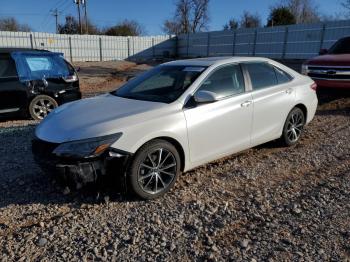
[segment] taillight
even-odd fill
[[[74,73],[75,74],[66,77],[62,77],[64,81],[69,83],[72,82],[78,81],[78,76]]]
[[[310,86],[310,88],[315,91],[317,90],[317,85],[318,84],[314,83]]]

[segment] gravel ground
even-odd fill
[[[269,143],[203,166],[182,175],[172,191],[160,199],[152,201],[141,201],[114,191],[110,187],[102,188],[99,192],[94,187],[76,192],[70,192],[58,185],[34,164],[31,152],[31,141],[36,122],[21,121],[3,122],[0,131],[0,261],[37,261],[41,260],[98,261],[110,260],[169,261],[203,260],[214,261],[292,261],[350,261],[350,94],[344,92],[334,95],[324,92],[319,95],[321,103],[315,118],[307,128],[299,144],[290,148],[281,148],[275,143]]]

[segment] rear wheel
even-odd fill
[[[51,111],[57,107],[58,107],[56,100],[49,96],[45,95],[37,95],[31,102],[29,106],[29,112],[31,116],[34,120],[41,120],[45,118]]]
[[[180,166],[181,166],[179,154],[174,146],[169,142],[162,140],[154,140],[141,147],[135,155],[135,156],[128,171],[128,175],[131,188],[135,194],[144,199],[154,199],[164,194],[170,190],[174,184],[180,172]]]
[[[305,123],[305,116],[302,110],[301,109],[296,107],[292,109],[288,116],[284,125],[283,132],[281,139],[281,142],[286,146],[291,146],[298,142],[303,131],[303,130]]]

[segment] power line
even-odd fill
[[[54,10],[50,10],[51,15],[55,17],[56,33],[58,33],[58,18],[61,13],[61,11],[60,13],[56,7]]]
[[[66,0],[62,0],[58,2],[56,6],[56,8],[61,9],[62,7],[63,6],[68,3],[70,2]]]
[[[82,1],[83,0],[74,0],[74,3],[77,4],[78,17],[79,21],[80,34],[82,34],[82,27],[81,18],[80,5]]]
[[[38,13],[0,13],[0,16],[42,16],[42,14]]]

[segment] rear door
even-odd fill
[[[207,104],[200,104],[191,108],[185,108],[184,112],[187,124],[190,155],[191,162],[195,165],[201,164],[250,147],[250,136],[253,110],[251,94],[246,92],[245,87],[245,83],[242,71],[240,65],[225,65],[215,70],[202,84],[197,91],[202,90],[213,92],[219,97],[218,101]]]
[[[0,113],[9,113],[18,111],[27,105],[27,89],[24,84],[20,83],[17,73],[15,63],[9,54],[0,54]]]
[[[277,138],[281,135],[281,132],[287,116],[289,112],[292,108],[295,102],[295,92],[291,84],[292,77],[280,69],[266,62],[251,62],[243,64],[250,78],[252,89],[252,95],[254,106],[252,132],[251,136],[252,146],[267,142]]]

